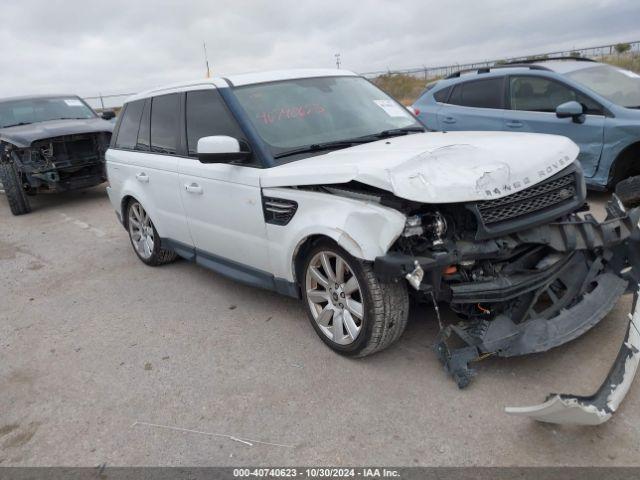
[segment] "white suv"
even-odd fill
[[[609,205],[609,218],[603,223],[577,215],[585,201],[585,188],[574,142],[560,136],[485,132],[430,132],[405,108],[362,77],[340,70],[302,70],[239,75],[171,86],[138,94],[127,100],[106,156],[110,199],[131,240],[135,253],[146,264],[156,266],[183,257],[243,282],[303,299],[313,327],[327,346],[344,355],[365,356],[389,346],[401,336],[407,321],[410,291],[418,300],[432,302],[441,328],[437,349],[444,366],[462,388],[470,381],[469,362],[488,355],[511,356],[544,351],[578,337],[603,318],[623,293],[636,287],[634,263],[638,249],[638,210],[626,211],[616,199]],[[511,411],[550,421],[600,423],[616,408],[560,395],[555,403]],[[624,349],[640,343],[633,327],[616,365],[626,380],[633,378],[638,355]],[[438,315],[437,302],[445,302],[461,317],[458,323],[444,324]],[[609,377],[603,385],[606,395],[620,395],[619,382]],[[452,337],[457,337],[460,348],[451,347]]]

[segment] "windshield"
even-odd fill
[[[567,73],[566,76],[586,86],[610,101],[624,107],[633,108],[640,108],[640,75],[630,71],[606,65],[600,65],[592,67],[586,68]]]
[[[82,101],[76,97],[57,97],[53,98],[41,98],[17,100],[0,102],[0,128],[18,125],[22,125],[51,120],[62,119],[86,119],[95,117],[93,111]]]
[[[263,140],[267,143],[275,157],[282,156],[287,152],[328,143],[346,141],[360,137],[375,135],[388,130],[422,127],[405,108],[365,79],[358,77],[323,77],[283,81],[239,87],[235,89],[236,96]]]

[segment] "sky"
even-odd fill
[[[471,62],[628,41],[640,40],[640,2],[636,0],[539,0],[529,1],[477,0],[356,0],[200,0],[176,2],[160,0],[63,0],[3,0],[0,10],[0,97],[37,93],[74,93],[85,96],[131,93],[165,84],[205,77],[203,41],[207,44],[209,62],[214,75],[271,69],[335,67],[334,53],[341,53],[342,68],[360,72],[422,66],[432,66]]]

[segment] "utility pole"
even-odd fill
[[[203,42],[204,56],[206,67],[206,78],[210,78],[210,69],[208,59],[206,46],[206,42],[204,40]]]
[[[340,69],[341,61],[341,54],[339,53],[335,53],[334,56],[336,60],[336,68],[339,69]]]

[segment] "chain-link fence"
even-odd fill
[[[505,63],[536,59],[550,59],[562,57],[578,57],[597,58],[617,54],[618,50],[625,50],[621,53],[640,53],[640,41],[635,41],[585,48],[564,50],[523,56],[504,58],[464,64],[455,64],[440,66],[425,66],[401,69],[394,69],[366,72],[361,74],[368,78],[372,78],[387,74],[405,74],[415,76],[421,76],[426,80],[434,78],[440,78],[461,70],[471,70],[485,67],[489,67]]]
[[[618,54],[640,53],[640,41],[635,41],[585,48],[563,50],[532,55],[513,57],[461,64],[457,63],[448,65],[436,66],[425,66],[401,69],[393,69],[365,72],[361,74],[369,79],[390,74],[404,74],[423,78],[426,82],[430,79],[443,77],[460,70],[474,69],[493,66],[505,63],[536,59],[551,59],[561,57],[582,57],[595,58]],[[99,111],[107,109],[117,109],[121,107],[124,100],[133,93],[122,94],[100,95],[84,98],[93,108]]]

